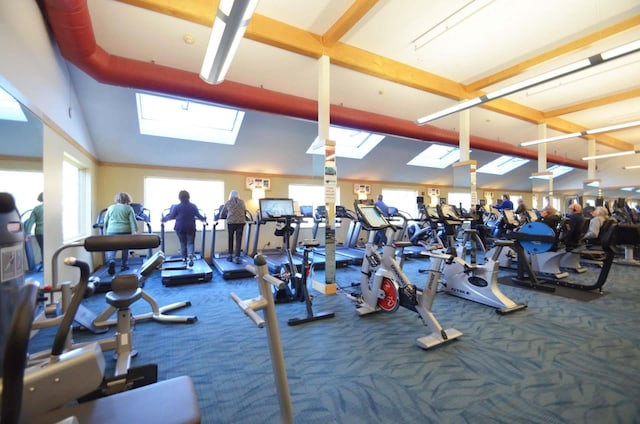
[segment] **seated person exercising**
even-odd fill
[[[557,231],[558,226],[561,220],[561,218],[557,210],[553,206],[549,205],[544,208],[541,212],[540,221],[544,223],[550,227],[555,231]]]
[[[586,240],[591,239],[589,240],[598,239],[602,225],[609,215],[607,209],[602,206],[597,206],[592,213],[592,218],[591,218],[587,232],[585,234],[584,239]]]
[[[573,203],[568,207],[567,212],[568,224],[567,233],[564,242],[567,250],[572,250],[580,244],[581,240],[584,218],[582,214],[582,209],[581,205],[577,203]]]

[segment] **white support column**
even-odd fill
[[[587,177],[588,180],[596,180],[596,159],[592,159],[587,161],[588,162]],[[591,157],[596,155],[596,138],[589,138],[587,141],[587,156]]]
[[[329,140],[330,115],[330,58],[324,54],[318,60],[319,73],[318,94],[318,137],[320,141],[324,142],[325,152],[324,176],[325,198],[325,205],[327,212],[325,232],[325,283],[313,281],[313,288],[325,294],[336,294],[335,233],[335,206],[337,186],[337,171],[336,166],[335,143]]]
[[[470,109],[459,112],[459,122],[460,126],[459,135],[459,139],[460,161],[465,162],[469,160],[470,156]]]

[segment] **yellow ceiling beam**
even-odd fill
[[[583,37],[565,44],[519,63],[488,76],[466,85],[464,89],[473,92],[513,77],[537,65],[556,58],[562,55],[578,50],[603,39],[635,27],[640,25],[640,14]]]
[[[337,42],[363,17],[378,3],[378,0],[355,0],[351,7],[322,35],[322,41],[324,46],[329,47],[333,46]]]
[[[317,59],[323,54],[330,56],[332,64],[416,89],[456,100],[468,99],[477,96],[478,92],[473,87],[480,87],[487,83],[478,81],[467,86],[445,78],[337,41],[331,47],[323,44],[324,37],[332,41],[339,38],[342,31],[346,32],[357,21],[356,16],[376,3],[372,0],[362,0],[355,3],[336,23],[325,35],[321,36],[255,13],[245,34],[245,38]],[[125,3],[211,27],[218,0],[191,0],[187,2],[179,0],[117,0]],[[549,118],[542,112],[505,99],[499,99],[479,106],[489,110],[537,124],[546,122],[549,127],[562,132],[570,133],[587,129],[560,118]],[[640,24],[640,15],[627,20],[538,56],[487,78],[509,78],[510,69],[529,63],[528,67],[561,54],[586,45],[589,38],[592,42]],[[608,146],[622,150],[630,150],[634,147],[628,143],[603,134],[597,137],[598,141]]]
[[[547,111],[544,114],[545,118],[560,116],[580,111],[594,108],[630,99],[640,97],[640,88],[633,89],[607,96],[602,97],[587,101],[575,104],[565,107]]]

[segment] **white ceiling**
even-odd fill
[[[461,86],[473,82],[634,17],[629,29],[585,44],[574,50],[538,64],[496,84],[479,87],[483,92],[493,90],[640,38],[640,2],[636,0],[494,0],[489,5],[416,51],[411,41],[470,1],[466,0],[307,0],[260,0],[256,14],[322,37],[354,3],[375,3],[339,40],[338,44],[365,50],[362,63],[341,66],[339,49],[328,46],[326,53],[333,59],[330,71],[330,102],[334,104],[411,121],[457,103],[458,100],[435,94],[432,86],[425,90],[405,85],[408,77],[420,82],[430,73]],[[101,162],[137,163],[297,175],[316,174],[314,159],[304,153],[317,133],[317,123],[249,111],[236,146],[219,146],[141,136],[137,130],[134,88],[102,85],[71,65],[71,76]],[[97,44],[111,54],[198,73],[209,36],[210,27],[118,1],[87,0]],[[509,96],[515,110],[524,107],[541,113],[632,90],[640,91],[640,52]],[[245,38],[227,76],[226,80],[315,100],[318,92],[318,59]],[[429,144],[390,136],[361,161],[344,159],[338,162],[339,177],[351,179],[450,184],[453,172],[406,166],[407,162]],[[521,142],[537,138],[537,124],[478,107],[471,110],[471,135],[516,145]],[[587,129],[640,119],[640,98],[637,93],[631,98],[558,116],[564,121]],[[606,186],[628,185],[630,171],[620,171],[623,163],[640,164],[640,155],[598,161],[598,175]],[[507,178],[479,177],[478,184],[496,188],[529,189],[528,175],[538,170],[535,161]],[[548,144],[548,153],[577,160],[587,154],[586,143],[582,138]],[[608,134],[608,140],[621,141],[630,146],[640,143],[640,127]],[[582,169],[558,178],[554,187],[579,187],[587,172]],[[438,128],[457,131],[460,122],[457,114],[429,123]],[[497,155],[475,150],[470,155],[480,166]],[[413,67],[414,71],[394,75],[401,67],[388,66],[386,58]],[[354,68],[378,66],[386,75],[370,76]],[[597,153],[609,153],[617,150],[598,141]],[[189,33],[196,42],[187,45],[182,37]],[[563,133],[549,128],[549,137]],[[630,178],[640,182],[637,172]],[[292,46],[300,40],[289,40]]]

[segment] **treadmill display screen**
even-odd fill
[[[366,222],[367,226],[374,228],[386,227],[389,225],[386,219],[381,215],[379,211],[375,206],[363,205],[357,205],[362,215]]]
[[[292,199],[281,199],[265,198],[259,200],[259,206],[262,220],[275,220],[284,217],[289,217],[294,216],[294,204]]]

